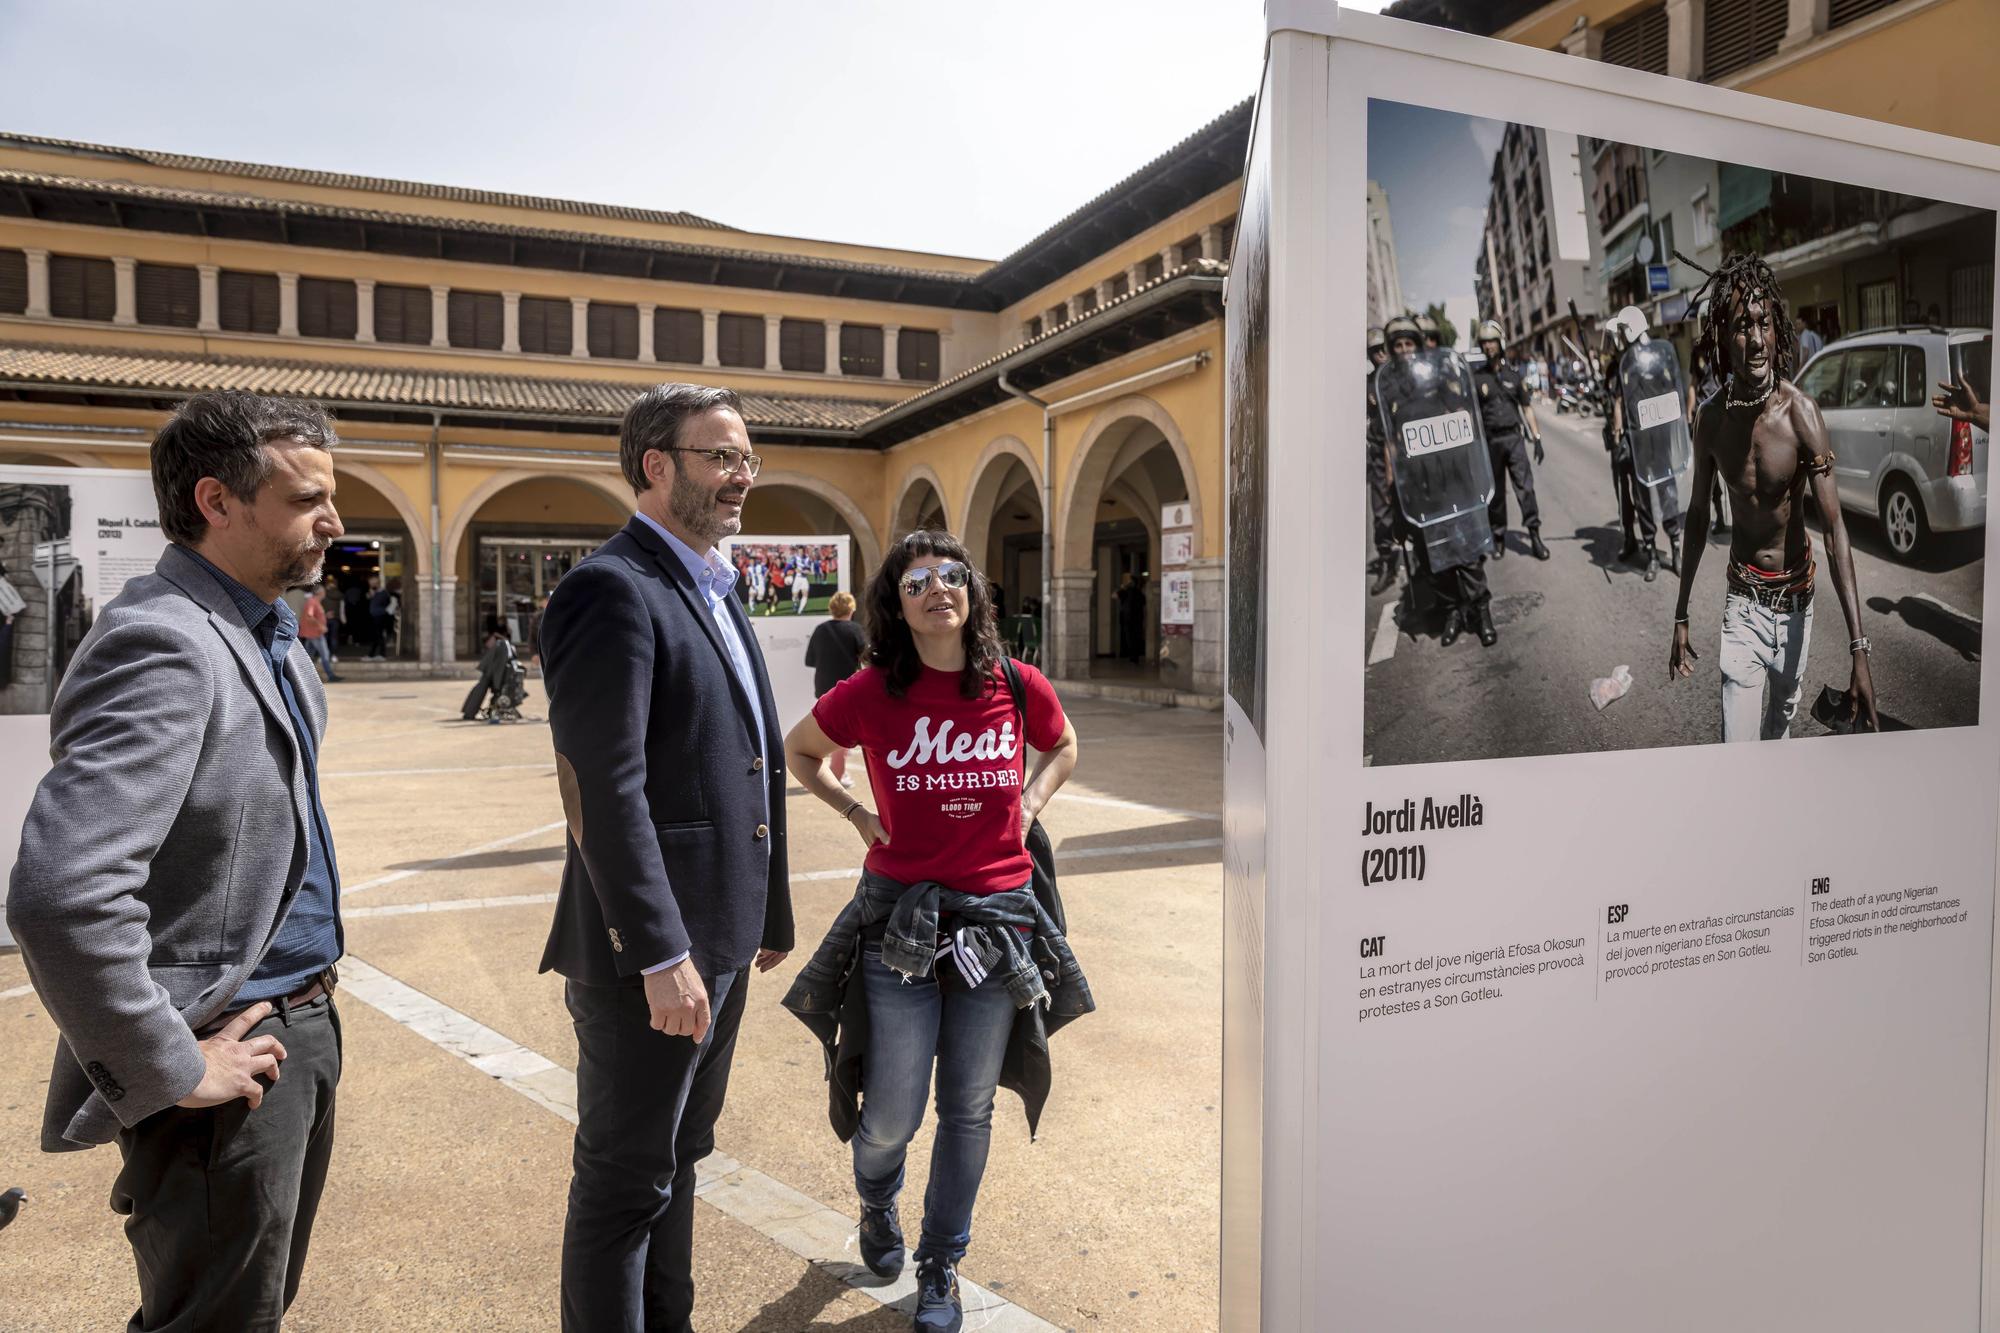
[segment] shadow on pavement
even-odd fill
[[[765,1304],[749,1322],[741,1326],[737,1333],[800,1333],[843,1294],[843,1285],[818,1269],[806,1271],[792,1290]],[[833,1326],[858,1333],[905,1333],[910,1327],[910,1316],[889,1306],[856,1319],[847,1320]]]
[[[559,862],[564,859],[565,849],[561,846],[555,847],[497,851],[453,858],[451,864],[452,870],[493,869],[545,862]],[[433,859],[396,863],[389,866],[390,870],[421,870],[431,868],[435,863]]]
[[[1968,661],[1978,661],[1982,650],[1982,628],[1980,623],[1955,614],[1934,600],[1921,596],[1907,596],[1894,600],[1878,596],[1867,598],[1867,606],[1878,615],[1895,615],[1913,629],[1930,636],[1958,652]]]

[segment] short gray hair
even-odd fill
[[[331,450],[337,442],[334,426],[324,408],[316,402],[264,396],[241,391],[200,393],[183,402],[160,431],[151,446],[151,470],[162,529],[172,541],[191,546],[200,543],[208,526],[194,497],[198,481],[211,476],[221,482],[230,494],[249,504],[274,468],[264,445],[293,437],[316,449]]]
[[[733,389],[672,382],[654,386],[639,397],[627,410],[620,429],[620,462],[623,475],[636,494],[643,494],[648,485],[642,461],[649,450],[670,451],[677,447],[683,425],[691,418],[723,407],[742,415],[739,396]]]

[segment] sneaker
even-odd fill
[[[939,1256],[925,1256],[919,1259],[917,1301],[912,1328],[919,1333],[961,1333],[963,1325],[963,1311],[954,1266]]]
[[[871,1272],[884,1279],[893,1279],[899,1276],[905,1264],[904,1238],[900,1228],[896,1205],[892,1204],[882,1210],[863,1206],[858,1231],[859,1248],[864,1261]]]
[[[852,777],[844,774],[839,781],[842,788],[851,790],[855,785]]]

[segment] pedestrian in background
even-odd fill
[[[330,574],[325,577],[322,586],[322,604],[326,617],[328,629],[326,637],[330,661],[336,665],[344,630],[345,602],[336,578]]]
[[[831,619],[817,626],[808,641],[803,663],[815,671],[815,698],[819,698],[860,669],[865,643],[861,628],[852,621],[857,602],[852,594],[843,590],[834,594],[829,603]],[[846,772],[847,748],[837,748],[831,759],[831,772],[845,790],[855,785]]]
[[[316,586],[307,590],[299,611],[299,637],[310,658],[318,664],[328,683],[335,683],[343,679],[334,673],[332,656],[328,641],[329,624],[322,591]]]
[[[332,1149],[342,1054],[332,970],[342,951],[338,867],[316,780],[326,701],[282,593],[319,580],[326,548],[343,531],[334,506],[333,427],[315,403],[219,392],[188,398],[153,440],[150,465],[167,547],[152,574],[135,578],[100,612],[65,673],[50,718],[53,766],[38,788],[24,827],[5,914],[37,992],[59,1034],[41,1131],[44,1151],[74,1151],[117,1140],[123,1161],[110,1192],[137,1260],[140,1301],[131,1329],[276,1330],[298,1290]]]
[[[400,607],[400,578],[391,577],[385,586],[375,590],[369,598],[368,609],[372,626],[372,639],[370,660],[384,661],[396,631],[396,623]]]

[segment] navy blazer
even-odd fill
[[[785,840],[785,778],[776,706],[756,637],[736,598],[725,599],[752,665],[766,728],[761,747],[755,741],[756,719],[710,611],[681,558],[638,517],[560,580],[542,620],[540,646],[568,834],[567,855],[552,929],[540,969],[590,984],[639,984],[642,971],[688,950],[706,978],[746,967],[760,948],[792,949],[793,925]]]

